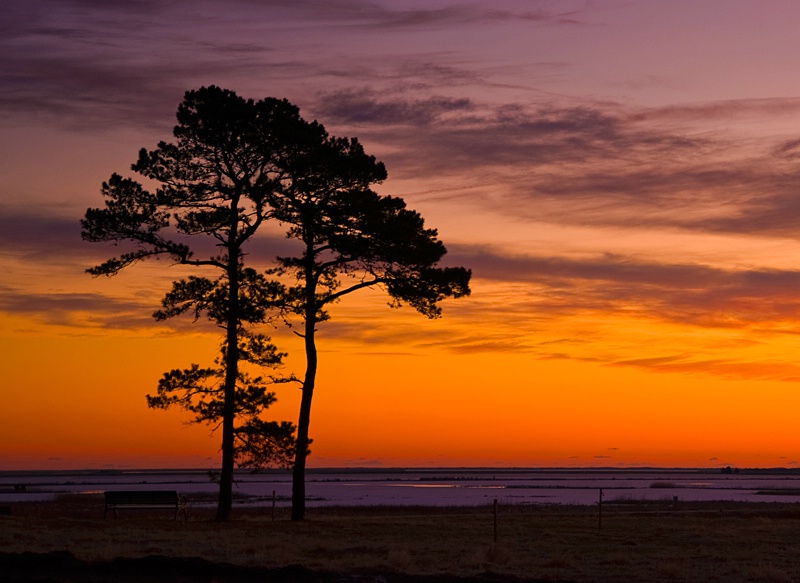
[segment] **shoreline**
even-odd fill
[[[543,503],[596,505],[601,489],[606,501],[617,499],[678,499],[688,501],[763,501],[800,502],[800,472],[785,468],[728,470],[627,468],[623,469],[588,468],[578,469],[476,468],[340,469],[316,469],[306,477],[308,506],[346,505],[351,506],[367,506],[376,504],[422,506],[483,505],[497,499],[504,504],[538,504]],[[111,490],[174,490],[196,501],[213,499],[218,493],[215,473],[203,470],[167,470],[127,471],[116,470],[97,472],[47,472],[0,474],[0,506],[11,503],[40,500],[53,500],[63,494],[93,494]],[[291,497],[291,474],[280,469],[264,472],[239,471],[235,477],[234,492],[241,504],[270,506],[274,497],[278,505],[287,505]]]

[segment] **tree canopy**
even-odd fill
[[[309,443],[310,413],[318,366],[315,326],[329,318],[328,306],[349,294],[371,286],[385,289],[392,307],[408,305],[431,319],[441,315],[440,301],[469,295],[470,270],[438,265],[447,252],[435,229],[426,228],[423,219],[400,198],[378,194],[372,187],[387,178],[385,166],[366,153],[357,139],[331,137],[320,123],[305,121],[288,101],[275,99],[246,100],[229,91],[213,86],[187,92],[178,109],[174,143],[160,142],[155,150],[142,149],[132,170],[159,186],[151,193],[138,182],[115,174],[103,185],[106,208],[88,209],[82,222],[84,240],[132,243],[132,248],[88,270],[94,275],[112,275],[140,260],[164,254],[180,264],[217,270],[214,278],[196,275],[174,283],[156,317],[160,319],[185,314],[204,315],[224,330],[220,359],[213,368],[196,365],[165,374],[149,405],[159,407],[180,406],[195,415],[195,421],[222,423],[222,464],[218,519],[225,520],[230,512],[234,460],[250,429],[272,430],[283,448],[288,426],[254,421],[275,396],[266,388],[274,377],[250,377],[241,370],[240,363],[276,366],[280,355],[268,339],[251,331],[277,313],[301,318],[306,362],[294,455],[292,519],[305,517],[305,469]],[[283,226],[287,237],[298,242],[298,253],[279,257],[262,273],[246,265],[247,247],[268,220]],[[214,252],[203,252],[212,241]]]
[[[152,405],[179,404],[198,415],[198,420],[213,421],[218,414],[222,431],[220,490],[217,519],[226,520],[231,511],[237,428],[235,422],[237,413],[248,415],[245,397],[237,398],[238,387],[250,385],[240,370],[239,362],[247,355],[246,343],[257,337],[249,335],[249,328],[266,322],[281,288],[245,265],[246,248],[270,214],[269,198],[277,183],[276,153],[282,146],[277,137],[285,133],[280,126],[300,120],[298,109],[284,100],[268,98],[259,101],[245,100],[231,91],[212,86],[187,92],[178,109],[173,143],[161,141],[154,150],[142,149],[132,170],[158,186],[153,193],[135,180],[115,174],[101,186],[106,207],[88,209],[82,222],[82,238],[94,242],[127,242],[128,250],[88,270],[93,275],[113,275],[137,261],[164,255],[178,263],[217,272],[214,278],[197,276],[175,283],[156,317],[162,319],[192,310],[197,318],[202,313],[224,330],[221,359],[214,369],[187,368],[180,374],[164,377]],[[188,391],[187,395],[199,396],[203,385],[209,399],[193,404],[169,395],[167,389]],[[260,389],[251,388],[263,409],[271,402]],[[216,377],[223,387],[219,394],[198,375],[206,382]],[[240,439],[244,427],[255,429],[255,422],[238,427]],[[260,358],[260,364],[276,364]]]
[[[329,318],[327,307],[344,296],[364,288],[380,286],[387,292],[393,307],[407,304],[430,319],[441,315],[440,301],[450,297],[458,298],[469,294],[470,271],[462,267],[442,267],[438,265],[446,250],[435,229],[426,228],[420,214],[407,208],[403,199],[377,194],[371,187],[387,178],[384,165],[365,153],[358,140],[330,137],[320,124],[314,123],[292,136],[294,146],[283,151],[279,165],[284,169],[279,186],[270,202],[276,219],[287,226],[287,236],[303,243],[297,256],[279,257],[279,273],[291,274],[296,283],[287,289],[287,306],[302,318],[306,358],[293,480],[292,519],[301,520],[305,513],[305,467],[308,450],[311,406],[318,367],[316,340],[317,324]]]

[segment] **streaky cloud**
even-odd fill
[[[35,293],[10,286],[0,286],[0,313],[25,316],[51,326],[71,327],[73,333],[83,334],[106,330],[129,331],[152,331],[156,333],[172,332],[217,333],[213,325],[202,320],[195,322],[190,318],[177,318],[158,323],[151,315],[160,306],[157,298],[116,297],[107,294],[74,292]]]
[[[503,0],[492,3],[491,7],[478,3],[449,3],[437,7],[432,1],[426,7],[407,7],[385,0],[300,0],[288,4],[279,0],[268,0],[264,2],[255,2],[251,0],[239,3],[279,8],[305,20],[363,27],[370,29],[386,29],[404,31],[473,24],[483,25],[511,21],[547,23],[558,25],[574,25],[579,23],[580,10],[549,10],[543,7],[532,7],[527,3],[520,4]]]
[[[72,263],[87,263],[101,261],[111,255],[119,253],[120,248],[116,246],[88,243],[81,239],[81,227],[79,218],[72,218],[44,213],[37,215],[18,209],[0,209],[0,248],[6,249],[6,254],[22,260],[35,260],[46,264],[52,260],[62,263],[66,260]],[[246,250],[256,261],[269,265],[278,256],[289,255],[297,252],[296,245],[279,232],[261,234],[252,240]],[[213,255],[215,242],[209,238],[205,245],[200,244],[198,248]],[[197,246],[199,241],[192,239],[192,245]],[[181,236],[176,234],[174,238],[182,240]]]
[[[736,118],[761,117],[765,115],[771,117],[796,115],[800,110],[800,98],[775,97],[767,98],[735,99],[702,103],[672,105],[653,108],[647,108],[630,113],[631,121],[674,120],[689,122],[695,122],[699,121],[704,123],[721,120],[729,121]]]
[[[90,255],[87,244],[82,241],[80,235],[81,229],[79,219],[44,214],[36,215],[12,209],[7,210],[0,207],[0,248],[4,249],[7,255],[12,255],[21,259],[42,261],[51,258],[61,261],[65,259],[75,261]]]
[[[789,362],[753,362],[722,358],[716,359],[698,359],[690,355],[677,354],[658,358],[625,359],[610,363],[610,366],[641,368],[657,372],[706,375],[716,376],[732,380],[751,379],[756,379],[787,382],[797,382],[800,378],[800,365]]]
[[[783,324],[800,319],[800,299],[796,294],[800,281],[800,270],[754,269],[729,270],[701,264],[656,262],[607,254],[588,259],[577,259],[560,257],[508,256],[483,249],[468,249],[453,245],[451,259],[472,267],[475,278],[497,282],[535,284],[527,294],[543,299],[534,308],[541,314],[570,314],[592,310],[608,314],[636,313],[643,317],[702,327],[739,328],[754,326],[765,332],[771,330],[784,333]]]
[[[792,219],[799,210],[794,186],[800,179],[797,139],[776,139],[753,150],[745,139],[741,142],[721,132],[692,133],[666,124],[655,123],[647,116],[617,105],[558,106],[552,103],[490,105],[465,98],[456,100],[434,95],[426,99],[383,94],[369,87],[362,91],[335,92],[322,96],[316,106],[321,116],[352,127],[389,149],[385,157],[395,177],[425,176],[442,186],[439,198],[459,196],[463,200],[471,199],[489,212],[561,224],[587,224],[624,227],[632,223],[702,232],[719,232],[765,236],[798,236]],[[762,100],[755,104],[737,102],[736,107],[762,107],[785,115],[786,108],[800,106],[799,100]]]
[[[104,329],[135,329],[153,327],[153,321],[148,316],[154,306],[130,299],[118,299],[101,294],[69,292],[35,293],[20,290],[4,285],[0,294],[0,312],[37,318],[46,324],[58,326],[71,326],[83,329],[99,328]]]
[[[651,164],[657,156],[679,156],[689,158],[709,146],[708,138],[688,136],[631,123],[616,111],[602,109],[596,106],[573,106],[508,104],[491,106],[470,101],[437,98],[411,101],[403,97],[378,97],[375,91],[341,93],[321,98],[318,108],[322,118],[326,115],[356,124],[366,120],[370,125],[356,125],[356,131],[365,131],[372,138],[392,147],[393,166],[408,172],[427,175],[470,176],[469,170],[478,168],[496,172],[497,188],[516,183],[515,178],[521,175],[546,182],[559,169],[581,176],[611,162],[614,170],[619,169],[625,159],[635,171],[642,172],[640,160]],[[391,116],[370,115],[359,119],[359,112],[392,112]],[[395,127],[401,120],[406,125],[419,125],[419,131]],[[581,194],[576,187],[571,193]],[[420,110],[430,112],[420,116]]]
[[[382,101],[371,95],[350,90],[324,95],[319,105],[326,119],[330,119],[334,122],[351,124],[374,123],[384,125],[428,125],[448,114],[468,112],[474,108],[470,99],[463,98],[433,97],[421,100],[400,100]]]

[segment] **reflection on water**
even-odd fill
[[[461,487],[454,484],[405,484],[401,483],[399,484],[387,484],[387,486],[396,487],[424,488],[450,488]]]
[[[479,505],[492,503],[494,499],[507,504],[596,504],[602,488],[604,501],[627,500],[648,500],[729,501],[800,502],[800,470],[744,470],[734,474],[711,470],[656,469],[440,469],[351,469],[310,470],[307,477],[308,505]],[[0,504],[18,501],[49,499],[64,493],[98,494],[106,490],[137,489],[173,489],[189,496],[196,495],[200,504],[212,504],[217,490],[213,472],[206,470],[155,470],[151,471],[0,472]],[[272,504],[273,495],[280,505],[288,505],[291,497],[291,474],[285,471],[268,471],[261,473],[237,472],[234,492],[237,505]]]

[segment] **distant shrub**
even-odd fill
[[[671,489],[677,487],[675,483],[667,481],[657,481],[650,484],[649,488],[666,489]]]

